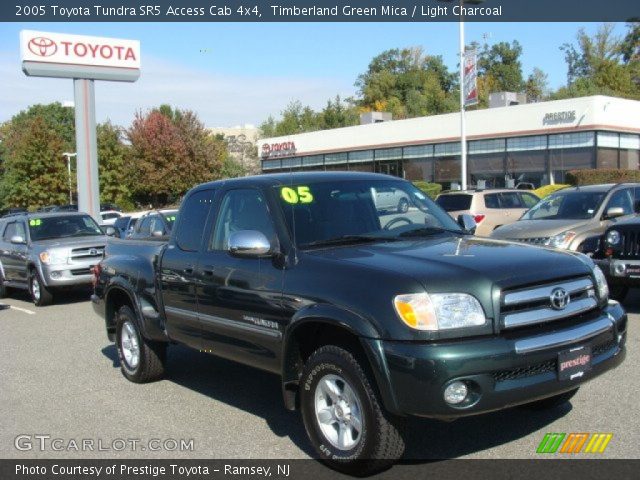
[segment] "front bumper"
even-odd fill
[[[620,364],[625,356],[627,315],[617,302],[610,302],[606,308],[590,315],[586,315],[577,322],[552,330],[548,328],[546,333],[523,336],[513,332],[489,338],[430,344],[386,341],[381,341],[388,371],[394,413],[437,418],[453,418],[478,414],[527,403],[566,392]],[[557,370],[558,354],[577,346],[592,346],[592,368],[580,377],[572,380],[559,380]],[[454,380],[464,381],[471,392],[466,400],[457,406],[447,404],[443,398],[444,390]]]
[[[80,262],[77,261],[72,264],[48,265],[41,265],[41,273],[43,281],[47,287],[63,287],[86,286],[91,285],[93,280],[93,276],[90,269],[99,262],[99,259],[91,259],[93,260]]]
[[[608,283],[616,285],[623,285],[631,287],[640,287],[640,260],[617,259],[609,257],[604,259],[594,259],[594,262],[601,268],[607,279]]]

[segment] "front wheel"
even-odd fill
[[[134,312],[127,306],[122,306],[117,314],[116,343],[122,373],[127,379],[135,383],[146,383],[161,379],[164,374],[164,366],[166,355],[166,343],[148,341],[140,334]]]
[[[37,306],[45,306],[49,305],[53,303],[53,295],[51,291],[45,286],[41,279],[39,274],[36,270],[32,270],[29,277],[29,290],[33,303]]]
[[[354,356],[349,352],[337,346],[324,346],[314,352],[307,361],[301,379],[301,409],[306,431],[319,457],[332,468],[350,474],[364,475],[374,473],[390,466],[401,457],[404,451],[404,441],[398,430],[381,405],[366,374]]]

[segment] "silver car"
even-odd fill
[[[500,227],[493,231],[490,238],[509,240],[578,251],[582,251],[584,242],[591,237],[602,234],[606,228],[621,218],[625,219],[640,211],[640,184],[606,184],[575,187],[563,189],[545,198],[525,213],[517,222]]]
[[[405,193],[400,189],[394,188],[383,187],[379,188],[371,188],[372,192],[372,197],[377,210],[380,211],[396,211],[399,213],[406,213],[409,209],[409,199]]]
[[[71,212],[67,213],[52,212],[15,215],[0,219],[0,297],[6,296],[10,288],[28,290],[35,305],[42,306],[53,302],[55,292],[60,289],[87,286],[92,283],[93,277],[91,269],[102,259],[107,238],[92,217],[83,213]]]

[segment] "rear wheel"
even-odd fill
[[[34,269],[30,271],[29,282],[29,290],[33,303],[37,306],[46,306],[52,304],[54,299],[51,290],[46,287],[42,281],[38,272]]]
[[[528,409],[541,411],[556,408],[566,403],[579,391],[579,387],[574,389],[552,397],[547,398],[530,403],[522,406]]]
[[[324,346],[314,352],[307,361],[301,379],[301,409],[306,431],[319,457],[332,468],[347,473],[361,475],[374,473],[390,466],[402,456],[404,449],[404,441],[389,414],[385,412],[377,397],[366,374],[354,356],[349,352],[337,346]]]
[[[164,374],[164,365],[166,357],[166,344],[161,342],[155,342],[145,339],[140,333],[137,324],[135,315],[129,306],[122,306],[117,314],[116,342],[121,369],[124,376],[129,380],[136,383],[147,383],[161,379]]]
[[[628,286],[620,285],[610,285],[609,288],[610,294],[610,298],[619,302],[623,302],[627,295],[629,290]]]

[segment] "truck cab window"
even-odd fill
[[[179,248],[184,251],[198,251],[201,243],[203,234],[211,206],[214,194],[214,190],[209,189],[198,191],[186,198],[178,219],[179,225],[176,238],[176,243]]]

